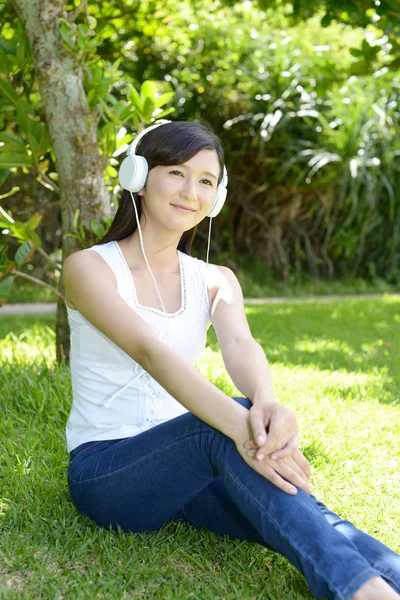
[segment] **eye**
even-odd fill
[[[182,175],[182,172],[178,170],[172,170],[170,173],[172,174],[177,173],[181,175]],[[213,183],[209,180],[208,179],[204,179],[201,181],[205,181],[212,187],[213,187]]]

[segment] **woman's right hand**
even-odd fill
[[[245,461],[250,466],[258,473],[285,492],[295,496],[298,487],[306,493],[310,494],[312,490],[309,482],[311,470],[308,461],[298,448],[291,456],[273,459],[269,455],[260,460],[247,455],[247,450],[243,446],[243,440],[234,442],[239,453]]]

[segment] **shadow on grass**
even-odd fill
[[[400,375],[398,367],[400,356],[399,348],[400,330],[400,299],[392,297],[384,299],[363,299],[340,301],[300,303],[287,303],[280,305],[268,305],[246,306],[246,313],[253,336],[262,346],[270,363],[279,363],[284,366],[310,367],[322,371],[355,373],[360,374],[380,373],[385,392],[381,402],[395,404],[399,403],[398,391],[400,387]],[[218,345],[214,331],[210,328],[208,335],[208,343],[212,350],[218,351]],[[346,385],[341,390],[341,394],[346,396]],[[347,388],[350,395],[352,386]]]

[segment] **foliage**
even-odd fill
[[[285,282],[306,272],[317,278],[345,276],[385,279],[393,284],[400,280],[399,191],[399,77],[394,67],[398,55],[396,10],[385,0],[378,7],[352,0],[345,4],[328,0],[293,3],[291,13],[287,4],[243,2],[160,2],[156,0],[123,3],[119,0],[106,0],[100,4],[89,1],[86,12],[76,13],[78,2],[70,1],[59,28],[64,49],[72,55],[77,68],[82,69],[88,106],[97,128],[101,152],[109,159],[105,175],[109,189],[114,188],[119,159],[134,131],[175,110],[174,119],[206,118],[223,140],[230,179],[228,202],[212,229],[219,249],[237,263],[241,253],[261,260],[280,273]],[[5,129],[0,156],[8,167],[0,171],[1,182],[4,186],[16,169],[34,172],[41,183],[57,193],[57,175],[51,148],[46,147],[45,121],[30,55],[21,26],[4,3],[0,9],[7,18],[0,35],[0,86],[3,91],[0,114]],[[97,225],[77,222],[70,234],[85,243],[107,223],[100,219]],[[26,108],[17,110],[17,102]]]
[[[0,207],[0,306],[5,302],[10,292],[15,276],[19,273],[18,269],[30,260],[35,250],[41,248],[41,241],[35,230],[38,226],[42,218],[40,214],[35,214],[29,219],[27,223],[16,221]],[[3,239],[7,233],[11,235],[21,244],[16,252],[13,260],[9,260],[7,243]]]

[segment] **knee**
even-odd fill
[[[233,400],[237,402],[243,406],[248,409],[250,409],[252,405],[251,401],[247,398],[245,397],[232,397]]]

